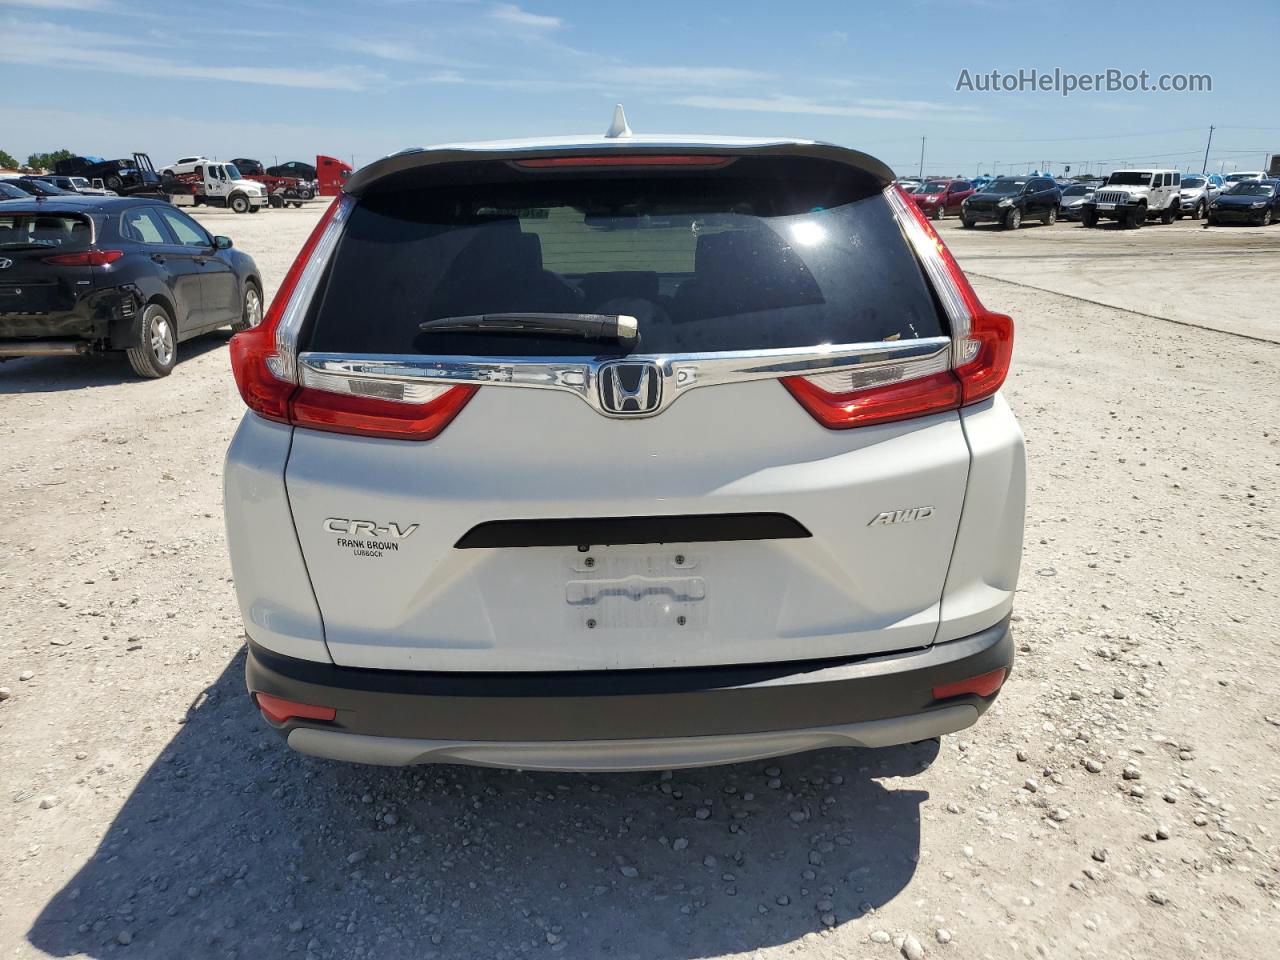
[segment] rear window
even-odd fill
[[[696,173],[666,171],[531,172],[506,163],[430,173],[432,187],[403,180],[378,194],[363,197],[352,212],[310,323],[305,349],[324,352],[509,356],[617,354],[625,350],[616,344],[553,337],[421,332],[420,323],[446,317],[512,312],[625,314],[637,318],[640,334],[630,353],[681,353],[780,348],[938,336],[943,327],[919,268],[877,183],[832,161],[742,158],[721,169]]]
[[[88,247],[91,236],[91,226],[87,218],[78,215],[38,212],[25,213],[0,214],[0,250],[29,249],[43,247],[60,250],[76,250]]]

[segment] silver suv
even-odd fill
[[[247,685],[265,720],[299,752],[368,764],[452,762],[545,769],[652,769],[747,760],[829,746],[881,746],[935,737],[971,726],[993,701],[1013,664],[1009,620],[1020,559],[1024,511],[1024,449],[1020,429],[999,391],[1012,359],[1012,321],[983,307],[937,234],[878,159],[826,143],[620,135],[408,149],[355,173],[300,252],[261,326],[233,338],[231,362],[248,411],[226,456],[225,495],[228,542],[248,640]]]

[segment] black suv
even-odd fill
[[[970,228],[979,222],[997,222],[1005,229],[1017,229],[1025,219],[1037,219],[1047,225],[1055,223],[1061,203],[1061,189],[1052,178],[1039,176],[1007,176],[993,179],[980,192],[973,194],[964,201],[961,208],[961,220],[963,227]]]
[[[255,325],[263,318],[261,276],[252,259],[166,202],[132,197],[96,197],[73,195],[0,202],[0,357],[68,355],[102,351],[123,351],[136,373],[144,377],[166,376],[174,367],[179,342],[228,324],[239,331]]]

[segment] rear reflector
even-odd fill
[[[918,360],[891,366],[782,379],[783,384],[817,421],[832,430],[898,421],[946,411],[976,403],[996,393],[1006,377],[1012,357],[1013,325],[1011,318],[985,309],[955,260],[923,212],[895,185],[884,193],[921,262],[946,313],[954,340],[949,357]]]
[[[54,255],[43,258],[43,262],[56,265],[79,266],[103,266],[112,263],[124,256],[123,250],[89,250],[81,252]]]
[[[698,166],[702,167],[725,166],[733,161],[733,157],[698,155],[623,155],[619,156],[570,156],[526,159],[515,161],[517,167],[535,169],[558,168],[605,167],[647,167],[660,166],[677,167]]]
[[[296,358],[278,335],[283,317],[314,257],[328,257],[337,241],[329,228],[344,199],[338,197],[320,220],[298,254],[274,298],[261,325],[233,336],[230,347],[231,363],[238,388],[247,406],[263,418],[317,430],[380,438],[428,440],[439,434],[468,402],[478,388],[470,386],[453,387],[432,385],[409,394],[403,385],[368,378],[327,375],[321,380],[297,383]],[[319,250],[323,238],[328,242]]]
[[[329,721],[336,719],[336,708],[300,703],[258,692],[255,697],[258,708],[268,720],[277,725],[282,724],[291,719],[307,719]]]
[[[992,696],[1000,689],[1006,678],[1008,671],[1004,668],[1001,668],[961,681],[934,687],[932,691],[934,699],[941,700],[968,695],[976,695],[984,697]]]

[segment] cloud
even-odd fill
[[[421,50],[417,45],[387,40],[350,38],[341,42],[343,47],[351,51],[364,54],[375,58],[398,62],[419,62],[422,56]]]
[[[604,82],[641,87],[727,87],[745,85],[767,79],[768,75],[757,71],[728,67],[700,66],[620,66],[597,72],[596,76]]]
[[[491,18],[515,26],[540,31],[553,30],[560,27],[563,22],[561,18],[555,16],[535,14],[525,10],[514,4],[504,3],[496,6],[489,14]]]
[[[979,119],[982,115],[972,109],[925,101],[902,101],[878,99],[861,99],[850,102],[831,102],[784,94],[774,94],[762,97],[706,95],[693,95],[679,98],[672,102],[676,105],[708,109],[789,114],[886,119],[919,119],[925,117],[963,113],[967,120]]]
[[[0,31],[24,38],[22,44],[0,45],[0,63],[46,66],[55,62],[63,69],[82,69],[144,77],[207,80],[296,88],[359,91],[388,81],[385,75],[356,66],[333,65],[323,70],[225,64],[206,65],[131,52],[120,48],[140,45],[143,41],[126,36],[79,30],[49,23],[30,23],[10,19],[0,23]]]

